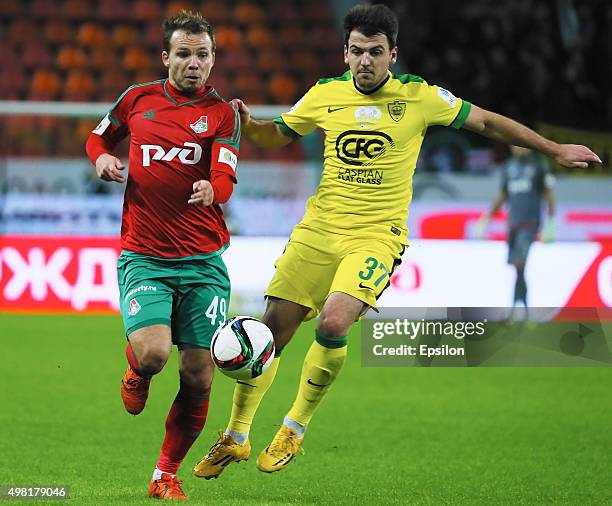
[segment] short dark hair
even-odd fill
[[[188,33],[193,34],[207,33],[211,38],[213,51],[216,45],[214,29],[207,19],[205,19],[201,13],[192,11],[180,10],[177,14],[165,19],[162,25],[163,35],[163,47],[165,51],[170,52],[170,39],[175,31],[179,30],[183,30]]]
[[[345,45],[348,45],[348,40],[352,31],[356,30],[368,37],[380,34],[385,35],[389,43],[390,49],[396,47],[399,28],[398,18],[392,10],[385,5],[381,4],[359,4],[349,10],[344,19],[344,25]]]

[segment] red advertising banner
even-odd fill
[[[116,312],[120,308],[116,269],[120,247],[118,238],[33,236],[2,236],[0,240],[0,310],[34,312]],[[450,241],[422,240],[413,242],[391,280],[391,285],[379,300],[381,306],[406,307],[506,307],[510,304],[514,282],[514,271],[506,262],[506,244],[498,241]],[[526,274],[529,287],[529,302],[533,307],[573,307],[612,308],[612,241],[596,242],[571,242],[551,244],[534,243],[528,260]],[[224,257],[232,282],[232,303],[234,311],[258,314],[263,308],[263,293],[274,272],[274,261],[282,252],[286,239],[236,237]],[[257,258],[261,268],[252,269],[252,258]]]

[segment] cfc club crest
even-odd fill
[[[406,102],[396,101],[388,104],[388,110],[391,117],[394,121],[399,122],[403,117],[405,113],[406,106]]]
[[[140,305],[135,298],[134,298],[130,300],[128,312],[129,316],[133,316],[137,314],[141,309]]]
[[[191,129],[196,133],[198,134],[202,133],[207,132],[208,128],[208,117],[206,116],[201,116],[198,120],[191,124],[190,125]]]

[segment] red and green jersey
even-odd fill
[[[229,242],[229,235],[220,206],[215,203],[205,208],[188,204],[194,182],[224,173],[236,181],[236,169],[240,137],[240,121],[238,111],[218,95],[214,88],[204,87],[197,96],[188,97],[181,94],[166,79],[132,86],[125,91],[93,132],[101,136],[107,145],[112,147],[130,134],[129,173],[124,198],[121,234],[122,249],[146,255],[164,258],[177,258],[207,254],[221,250]]]

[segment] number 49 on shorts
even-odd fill
[[[225,298],[217,296],[215,296],[212,300],[206,311],[205,315],[211,321],[211,325],[221,325],[227,318],[227,302]]]

